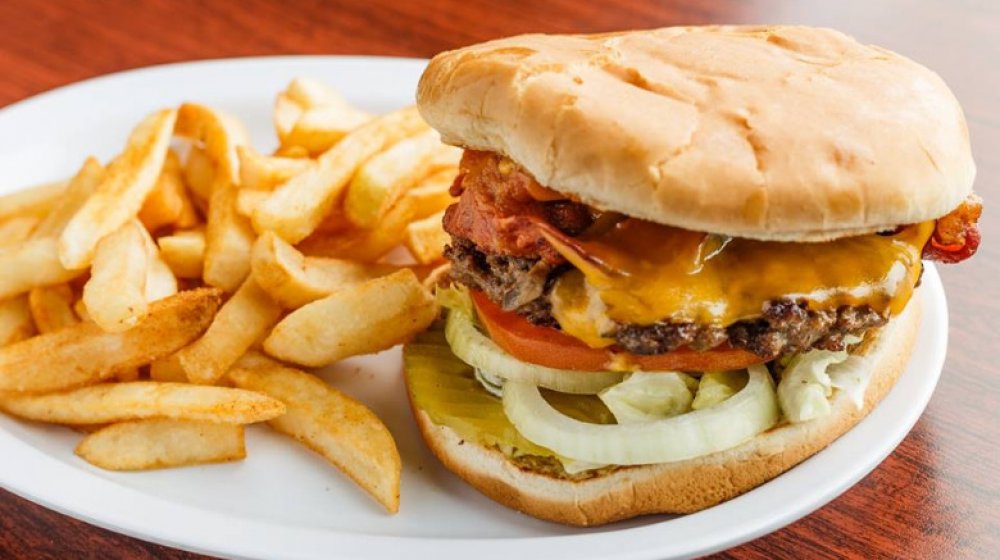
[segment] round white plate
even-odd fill
[[[413,424],[404,393],[398,349],[337,364],[325,378],[372,407],[387,424],[398,442],[404,465],[401,511],[391,517],[321,458],[260,426],[248,431],[248,459],[238,463],[138,473],[112,473],[92,467],[72,454],[80,435],[67,429],[24,423],[0,415],[0,485],[35,502],[114,531],[186,549],[230,557],[265,558],[434,558],[438,559],[591,558],[645,559],[695,556],[726,548],[775,530],[815,510],[858,481],[888,455],[913,426],[933,392],[943,364],[947,339],[947,309],[939,277],[928,265],[919,294],[925,304],[924,323],[909,366],[885,401],[865,420],[830,447],[785,474],[747,494],[703,512],[677,518],[659,515],[584,531],[539,521],[495,505],[439,466],[422,443]],[[425,61],[366,57],[284,57],[201,62],[151,68],[103,77],[50,92],[0,110],[0,193],[70,175],[88,154],[106,160],[120,149],[130,128],[149,111],[191,100],[219,107],[244,119],[259,150],[274,148],[271,113],[274,96],[295,76],[309,76],[328,82],[361,107],[378,113],[413,102],[414,90]]]

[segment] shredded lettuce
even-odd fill
[[[692,409],[699,410],[719,404],[735,394],[744,387],[747,381],[748,375],[747,370],[733,370],[735,371],[707,372],[701,376],[695,397],[691,405]]]
[[[436,288],[435,295],[436,300],[439,305],[450,310],[462,313],[470,317],[474,317],[473,306],[471,298],[468,293],[468,288],[459,284],[453,284],[449,286],[439,286]]]
[[[619,424],[637,423],[655,421],[685,413],[690,411],[693,398],[693,389],[696,385],[697,381],[689,375],[678,372],[635,372],[628,375],[625,380],[598,393],[599,397],[613,414]]]
[[[832,394],[833,386],[827,370],[831,365],[843,362],[848,356],[846,351],[835,352],[823,350],[812,350],[795,356],[791,359],[782,373],[777,392],[780,406],[786,418],[793,423],[803,422],[827,415],[831,408],[829,398]]]

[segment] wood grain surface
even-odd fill
[[[479,0],[436,2],[369,1],[365,2],[278,1],[100,0],[58,1],[4,0],[0,5],[0,107],[51,88],[102,74],[154,64],[208,58],[277,54],[366,54],[426,57],[450,48],[519,32],[587,32],[681,24],[726,23],[802,23],[834,27],[912,57],[940,73],[965,107],[979,171],[976,188],[986,201],[982,247],[976,259],[958,266],[941,266],[951,312],[951,337],[947,362],[938,390],[916,428],[887,460],[859,484],[819,511],[777,532],[721,554],[718,558],[989,558],[1000,553],[1000,354],[1000,283],[1000,109],[1000,3],[995,0],[830,1],[826,0],[628,0],[604,3],[571,0],[486,2]],[[0,558],[194,559],[200,556],[135,540],[63,516],[0,490]]]

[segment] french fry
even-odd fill
[[[392,274],[338,290],[326,298],[312,302],[294,311],[278,323],[264,342],[264,348],[268,354],[291,363],[308,366],[323,366],[347,357],[380,351],[396,345],[429,326],[437,314],[434,298],[421,285],[414,273],[407,268]]]
[[[93,322],[88,313],[86,309],[86,304],[81,297],[75,301],[73,305],[73,309],[78,318],[83,322]]]
[[[203,268],[203,279],[208,284],[232,293],[238,288],[249,273],[250,267],[249,259],[254,236],[249,219],[239,214],[237,207],[238,188],[222,174],[218,174],[212,192],[205,234],[205,248]]]
[[[294,438],[323,456],[374,498],[390,513],[398,513],[400,488],[401,460],[394,440],[388,429],[371,410],[316,377],[257,356],[243,359],[228,375],[237,386],[267,394],[283,402],[287,409],[286,414],[268,422],[271,427]]]
[[[188,194],[187,188],[184,184],[180,163],[174,151],[168,151],[162,171],[152,190],[146,198],[138,214],[139,219],[148,231],[154,232],[166,226],[172,226],[178,228],[189,228],[195,226],[199,221],[198,213]]]
[[[38,331],[43,334],[60,330],[78,323],[79,319],[73,310],[74,292],[66,283],[52,286],[35,288],[29,293],[28,299],[31,316]]]
[[[207,218],[205,255],[203,269],[203,276],[206,283],[229,292],[235,292],[249,272],[249,256],[253,238],[253,232],[248,220],[239,214],[236,207],[238,188],[238,159],[236,147],[247,142],[245,132],[227,115],[201,105],[186,103],[178,110],[177,129],[178,134],[203,142],[205,146],[205,151],[215,164],[216,173],[212,184]]]
[[[427,125],[413,106],[374,119],[351,132],[332,148],[320,156],[316,167],[296,176],[275,190],[256,210],[253,217],[254,228],[259,232],[273,230],[289,242],[296,243],[308,236],[316,228],[335,205],[351,177],[360,165],[389,145],[427,129]]]
[[[242,217],[251,218],[256,209],[270,194],[268,191],[242,188],[238,192],[236,205],[237,211]]]
[[[311,302],[328,296],[340,288],[394,272],[401,267],[391,265],[359,263],[345,260],[305,257],[293,247],[272,232],[265,232],[255,243],[251,261],[253,276],[262,289],[284,308],[296,309]]]
[[[178,420],[152,419],[117,423],[98,430],[85,437],[75,450],[76,454],[95,466],[110,470],[144,470],[241,460],[246,457],[243,425]]]
[[[421,134],[402,140],[360,166],[349,185],[344,204],[345,212],[351,222],[363,228],[373,228],[406,190],[418,183],[421,178],[438,169],[456,167],[461,156],[461,150],[441,143],[439,134],[432,129]]]
[[[0,300],[0,349],[32,337],[37,332],[32,317],[27,296],[19,296],[11,298]]]
[[[107,332],[121,332],[134,326],[147,312],[146,284],[149,271],[149,255],[144,238],[146,234],[141,224],[133,220],[125,224],[120,228],[100,241],[97,246],[90,277],[83,289],[83,298],[90,318]]]
[[[64,228],[59,238],[59,259],[66,269],[83,269],[92,262],[98,242],[105,236],[118,229],[137,214],[148,194],[152,190],[163,166],[177,114],[176,110],[162,110],[151,115],[142,121],[131,134],[124,152],[109,165],[105,178]]]
[[[44,215],[54,206],[65,191],[67,185],[67,181],[57,181],[36,186],[0,196],[0,221],[14,217],[27,215],[36,216]]]
[[[312,156],[306,149],[301,146],[292,146],[279,147],[274,151],[273,156],[280,157],[298,159],[308,159]]]
[[[280,92],[276,97],[273,116],[273,122],[279,141],[285,147],[285,140],[304,111],[303,107],[285,92]]]
[[[279,319],[282,308],[262,290],[252,276],[246,279],[243,284],[218,312],[205,334],[197,341],[178,352],[177,358],[192,383],[203,384],[212,384],[218,381],[233,364],[256,342],[260,340]]]
[[[457,200],[448,192],[458,173],[457,168],[444,168],[423,179],[414,187],[407,191],[406,197],[411,199],[413,204],[419,209],[418,214],[428,215],[439,209],[445,208]],[[422,209],[432,209],[436,209],[428,211]]]
[[[290,101],[295,103],[304,110],[308,110],[324,106],[343,106],[350,107],[349,103],[335,90],[316,80],[303,77],[297,77],[290,82],[284,93]]]
[[[95,323],[85,322],[54,332],[37,336],[0,349],[0,391],[40,392],[61,390],[97,382],[112,376],[124,369],[138,367],[171,354],[198,337],[208,327],[221,301],[221,293],[216,289],[204,288],[182,292],[150,305],[148,314],[132,328],[122,333],[105,333]]]
[[[25,215],[21,216],[16,216],[0,222],[0,248],[15,246],[21,243],[29,238],[40,222],[40,218],[32,215]]]
[[[204,149],[193,145],[189,150],[183,170],[184,180],[203,212],[207,207],[216,172],[215,165]]]
[[[336,105],[322,106],[306,110],[299,117],[282,142],[287,146],[301,146],[312,155],[318,155],[329,149],[342,139],[352,130],[371,120],[371,115],[346,104],[342,106]]]
[[[152,362],[149,368],[150,379],[153,381],[184,383],[188,382],[187,375],[180,363],[177,353],[161,358]]]
[[[105,178],[106,170],[95,157],[88,157],[80,169],[69,182],[63,193],[43,219],[33,233],[34,237],[58,236],[66,225],[86,202]]]
[[[177,232],[173,235],[161,237],[157,240],[160,256],[178,278],[200,278],[202,274],[205,249],[205,233],[199,230]]]
[[[286,408],[280,401],[260,393],[235,388],[202,386],[178,383],[151,382],[104,383],[63,392],[44,394],[28,394],[6,393],[0,394],[0,409],[15,416],[30,420],[70,425],[77,424],[98,424],[148,418],[164,418],[242,424],[270,420],[284,413]]]
[[[139,368],[126,368],[116,372],[115,377],[116,380],[121,383],[127,383],[139,381],[141,377],[141,373]]]
[[[269,191],[313,166],[313,162],[307,159],[266,156],[260,154],[248,146],[238,146],[237,151],[239,162],[240,186],[241,190],[256,190]]]
[[[57,239],[49,237],[31,239],[15,246],[0,248],[0,288],[0,299],[4,299],[27,292],[36,287],[64,283],[81,275],[84,271],[66,269],[59,260]]]
[[[204,152],[214,164],[217,171],[225,175],[231,184],[237,184],[239,180],[238,171],[239,165],[236,146],[248,144],[246,132],[240,123],[228,115],[217,110],[195,103],[184,103],[177,112],[176,134],[204,143]]]
[[[406,226],[414,220],[426,217],[425,212],[433,213],[442,209],[428,206],[418,206],[418,200],[405,196],[394,205],[375,228],[369,229],[357,229],[330,234],[317,233],[303,241],[298,247],[304,254],[311,256],[320,256],[369,262],[376,262],[398,245],[404,242],[406,233]]]
[[[168,265],[162,258],[157,244],[145,229],[140,228],[142,234],[147,256],[147,267],[146,284],[144,292],[146,302],[150,303],[168,297],[177,293],[178,289],[177,279]]]
[[[442,223],[444,210],[422,219],[411,222],[406,227],[405,244],[416,261],[422,264],[427,264],[443,260],[444,247],[450,242],[450,236],[444,231]]]

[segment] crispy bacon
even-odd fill
[[[444,229],[455,237],[469,239],[483,252],[514,257],[540,257],[550,264],[559,264],[564,260],[543,237],[537,225],[538,222],[550,224],[561,231],[576,235],[590,225],[593,219],[590,209],[584,205],[573,202],[538,184],[531,175],[509,160],[493,153],[467,150],[464,154],[460,166],[460,173],[451,189],[452,195],[460,197],[457,203],[447,209],[444,219]]]
[[[935,225],[935,231],[924,247],[922,257],[927,260],[937,261],[945,263],[956,263],[967,259],[973,255],[977,250],[981,240],[981,235],[978,228],[978,223],[982,210],[982,200],[972,193],[965,201],[948,214],[938,219]]]

